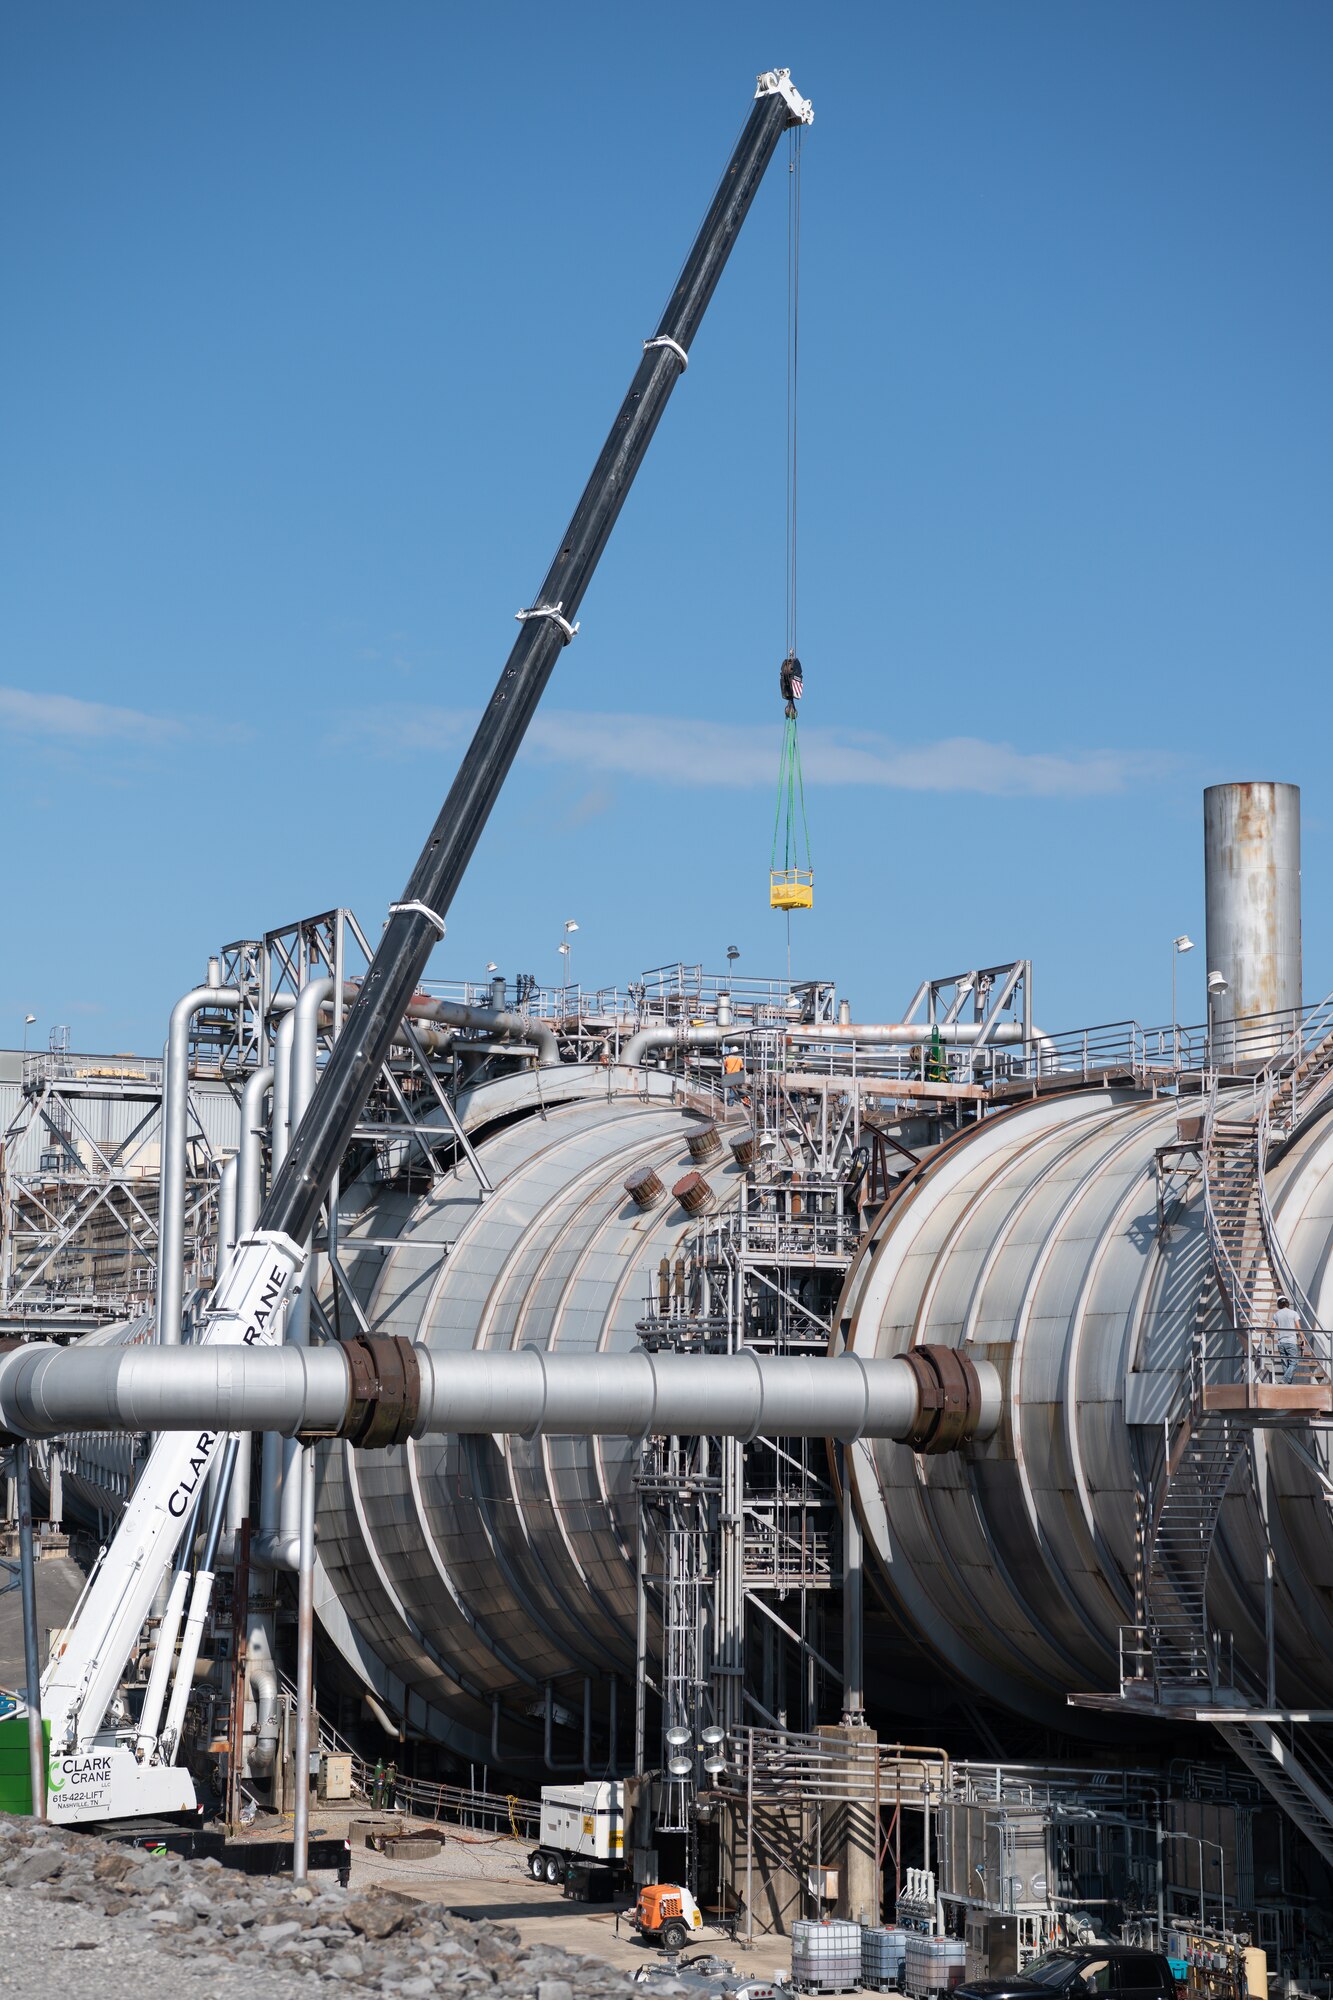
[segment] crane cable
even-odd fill
[[[800,236],[801,214],[801,125],[792,129],[789,145],[787,293],[787,426],[786,449],[786,655],[796,656],[797,592],[797,484]]]
[[[787,420],[785,456],[785,655],[779,680],[785,708],[771,864],[771,906],[784,909],[787,921],[788,971],[790,975],[790,920],[792,907],[810,907],[813,881],[800,754],[796,705],[803,693],[803,677],[796,651],[797,633],[799,292],[800,266],[802,127],[796,126],[789,136],[788,187],[786,368]]]

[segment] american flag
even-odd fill
[[[801,670],[798,663],[793,669],[790,681],[792,698],[798,700],[802,698],[803,692],[803,680]]]

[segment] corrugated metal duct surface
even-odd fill
[[[504,1692],[506,1755],[531,1755],[542,1739],[513,1741],[512,1717],[542,1706],[548,1681],[564,1676],[595,1676],[597,1709],[604,1712],[606,1676],[622,1676],[622,1728],[632,1714],[635,1508],[631,1480],[635,1449],[627,1440],[554,1438],[426,1439],[378,1454],[331,1447],[323,1457],[319,1510],[320,1616],[330,1636],[394,1711],[478,1761],[489,1755],[492,1695]],[[466,1166],[421,1199],[389,1194],[358,1225],[365,1236],[402,1238],[390,1251],[346,1248],[372,1330],[423,1341],[435,1350],[534,1347],[584,1352],[631,1349],[663,1255],[673,1258],[692,1221],[673,1199],[644,1215],[624,1191],[627,1174],[650,1165],[668,1186],[692,1166],[686,1139],[702,1120],[679,1101],[670,1078],[639,1076],[634,1095],[617,1095],[603,1071],[590,1099],[547,1107],[486,1139],[481,1156],[497,1192],[484,1202]],[[709,1166],[719,1198],[732,1190],[738,1171],[730,1160]],[[485,1091],[477,1091],[468,1123],[483,1119]],[[577,1733],[556,1739],[559,1755],[577,1748]],[[513,1079],[494,1101],[511,1108]],[[559,1703],[571,1706],[567,1679]]]
[[[910,1627],[962,1678],[1021,1709],[1046,1713],[1069,1692],[1116,1686],[1118,1626],[1132,1621],[1136,1502],[1160,1456],[1165,1395],[1178,1385],[1207,1256],[1199,1197],[1177,1214],[1164,1245],[1158,1241],[1154,1149],[1176,1136],[1176,1101],[1096,1091],[1041,1100],[994,1118],[938,1158],[884,1215],[850,1271],[840,1314],[846,1338],[863,1353],[892,1354],[921,1342],[973,1345],[996,1365],[1006,1386],[1006,1416],[994,1440],[959,1455],[925,1460],[885,1445],[856,1447],[852,1487],[883,1585]],[[1300,1453],[1314,1434],[1271,1435],[1266,1445],[1275,1489],[1279,1682],[1284,1699],[1333,1705],[1333,1528],[1318,1472]],[[1297,1142],[1270,1181],[1279,1231],[1325,1322],[1333,1304],[1333,1121],[1325,1119]],[[1209,1609],[1252,1666],[1263,1667],[1261,1528],[1244,1469],[1227,1500],[1212,1572]]]

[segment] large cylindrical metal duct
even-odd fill
[[[1272,1053],[1297,1016],[1302,1000],[1300,858],[1300,791],[1295,784],[1271,782],[1214,784],[1204,792],[1206,943],[1210,1024],[1215,1028],[1215,1056],[1223,1062],[1263,1059]],[[1252,1029],[1233,1026],[1252,1017],[1266,1017]]]
[[[1004,1382],[1004,1413],[995,1436],[952,1457],[926,1460],[893,1448],[861,1447],[846,1459],[871,1565],[902,1626],[957,1679],[1015,1708],[1068,1724],[1067,1695],[1117,1687],[1119,1628],[1135,1623],[1136,1525],[1158,1479],[1164,1429],[1188,1405],[1194,1309],[1210,1262],[1197,1183],[1158,1214],[1157,1150],[1177,1140],[1177,1102],[1114,1089],[1056,1095],[986,1119],[915,1172],[876,1221],[849,1274],[838,1314],[842,1337],[866,1358],[938,1343],[993,1362]],[[1257,1433],[1268,1459],[1273,1547],[1282,1584],[1276,1603],[1278,1676],[1283,1701],[1333,1707],[1333,1530],[1317,1452],[1303,1431]],[[1268,1175],[1278,1231],[1292,1265],[1326,1326],[1333,1297],[1333,1116],[1317,1117]],[[1234,1635],[1237,1657],[1264,1679],[1264,1533],[1249,1481],[1238,1476],[1224,1505],[1209,1586],[1210,1626]]]

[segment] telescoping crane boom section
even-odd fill
[[[785,130],[814,116],[783,69],[761,74],[751,110],[658,326],[647,340],[630,386],[539,592],[519,617],[520,633],[400,900],[392,904],[383,937],[251,1235],[240,1243],[222,1273],[200,1340],[270,1346],[281,1339],[284,1303],[304,1270],[306,1242],[406,1006],[444,929],[447,912],[562,648],[574,637],[582,599],[679,375],[765,170]],[[126,1661],[211,1470],[224,1458],[229,1436],[223,1431],[158,1437],[106,1557],[94,1574],[60,1656],[43,1681],[43,1711],[51,1732],[53,1816],[72,1818],[187,1809],[195,1802],[185,1773],[164,1762],[175,1750],[138,1740],[138,1758],[101,1727]]]

